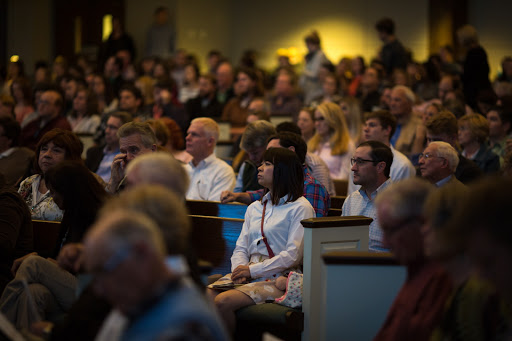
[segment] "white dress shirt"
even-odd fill
[[[190,178],[190,184],[185,199],[192,200],[220,201],[221,192],[227,190],[231,191],[235,185],[235,175],[233,169],[224,161],[217,158],[213,153],[203,160],[195,167],[191,161],[186,165],[184,166]]]
[[[278,205],[274,206],[270,199],[270,193],[266,193],[262,200],[253,202],[247,209],[243,226],[231,259],[232,271],[239,265],[247,265],[251,262],[250,268],[251,278],[256,281],[276,277],[286,270],[300,264],[303,256],[303,240],[304,230],[300,220],[315,217],[315,212],[308,200],[302,197],[293,202],[285,203],[287,196],[281,198]],[[265,200],[267,202],[265,212],[264,225],[263,230],[271,249],[275,256],[270,259],[266,246],[262,238],[261,229],[262,214]]]

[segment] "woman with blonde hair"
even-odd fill
[[[314,115],[316,132],[308,144],[308,150],[322,158],[327,165],[332,179],[348,179],[350,172],[350,159],[355,149],[354,143],[351,141],[345,117],[339,105],[332,103],[323,103],[316,108]]]
[[[487,144],[489,133],[489,124],[486,118],[479,114],[469,114],[461,117],[458,121],[458,139],[462,149],[462,155],[476,163],[484,173],[489,173],[498,172],[500,169],[500,163],[499,156],[494,153]]]
[[[361,138],[362,128],[362,113],[361,104],[359,100],[353,97],[344,97],[339,103],[341,110],[344,115],[347,122],[347,127],[351,140],[358,144]]]

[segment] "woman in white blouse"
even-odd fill
[[[275,285],[275,280],[290,270],[296,268],[302,263],[303,249],[303,227],[300,222],[304,219],[315,217],[314,207],[303,197],[303,171],[302,166],[296,154],[288,149],[280,148],[270,148],[265,152],[262,164],[258,169],[258,182],[267,189],[267,193],[262,199],[251,204],[247,210],[243,227],[231,259],[232,267],[232,273],[225,276],[210,286],[208,292],[214,299],[216,305],[228,328],[233,332],[235,325],[235,311],[243,307],[264,302],[269,299],[274,299],[283,295],[284,291],[278,289]],[[236,288],[219,293],[215,288],[220,285],[232,282]]]
[[[351,165],[350,160],[355,149],[355,144],[351,141],[345,117],[339,105],[334,103],[322,103],[316,109],[314,114],[316,133],[311,139],[308,144],[308,150],[314,154],[318,155],[327,165],[332,179],[338,179],[345,180],[349,178]]]

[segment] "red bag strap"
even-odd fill
[[[266,237],[263,230],[264,222],[266,207],[268,201],[267,199],[264,203],[262,214],[261,225],[261,231],[262,237],[268,252],[270,258],[272,258],[275,256],[272,250],[269,245]]]

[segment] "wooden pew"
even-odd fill
[[[338,196],[347,196],[348,184],[348,180],[338,180],[334,179],[333,181],[335,188],[337,197]]]
[[[331,196],[331,205],[330,209],[341,209],[343,205],[343,204],[347,197],[346,196],[342,196],[336,195],[338,196]]]
[[[226,218],[244,219],[246,210],[248,206],[240,203],[230,203],[226,204],[216,201],[186,200],[186,205],[191,215],[214,216]],[[339,207],[329,209],[328,216],[341,216],[341,207],[346,197],[334,197],[336,205]],[[331,205],[332,207],[332,200]]]
[[[32,220],[33,233],[34,247],[34,251],[38,253],[41,257],[55,257],[55,252],[58,246],[61,226],[61,222],[52,221]]]
[[[230,260],[244,221],[243,219],[225,218],[209,216],[190,215],[192,222],[191,243],[196,255],[199,260],[211,263],[213,267],[210,274],[226,274],[231,272],[231,262]]]
[[[390,253],[350,252],[328,252],[322,256],[325,269],[325,279],[321,284],[320,298],[323,310],[317,318],[321,322],[320,332],[315,339],[320,340],[372,340],[382,325],[389,309],[406,277],[406,269],[395,261]]]
[[[244,219],[246,210],[248,206],[244,204],[238,203],[232,203],[224,204],[220,202],[216,201],[188,200],[187,199],[186,204],[190,215],[214,216],[218,217],[227,218]]]

